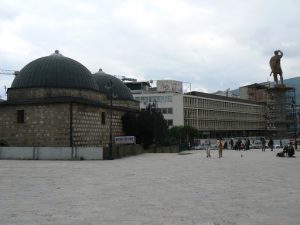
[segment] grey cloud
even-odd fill
[[[51,54],[55,49],[59,49],[65,56],[73,58],[84,64],[91,71],[97,71],[100,67],[109,73],[140,77],[147,79],[162,79],[167,77],[193,83],[193,86],[210,91],[229,88],[235,88],[242,83],[266,81],[269,72],[268,61],[275,49],[279,48],[284,51],[283,66],[290,65],[284,70],[290,74],[297,74],[300,68],[298,57],[300,50],[298,40],[300,33],[299,27],[300,3],[296,1],[249,1],[245,2],[229,1],[133,1],[82,1],[78,0],[70,2],[57,0],[48,2],[39,2],[31,1],[11,3],[7,1],[5,5],[15,4],[15,8],[10,7],[6,12],[8,16],[6,20],[11,22],[11,26],[4,28],[29,45],[28,52],[24,51],[22,54],[2,51],[0,46],[0,68],[19,68],[36,58]],[[0,26],[4,20],[0,16]]]

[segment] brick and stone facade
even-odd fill
[[[69,146],[70,141],[70,127],[69,104],[21,104],[17,105],[0,105],[0,142],[6,143],[10,146],[42,146],[40,147],[49,146],[49,147],[56,146]],[[24,123],[17,122],[17,114],[18,110],[23,110],[24,114]]]
[[[112,109],[112,135],[115,136],[123,135],[121,117],[127,112],[139,113],[139,103],[133,99],[129,89],[119,79],[107,74],[97,74],[93,76],[85,67],[76,61],[63,56],[56,50],[55,54],[37,59],[25,66],[14,80],[12,86],[7,92],[7,101],[0,102],[0,145],[12,146],[49,147],[75,147],[79,146],[94,147],[103,147],[107,146],[109,142],[110,124],[111,119],[110,114]],[[116,99],[112,100],[112,107],[110,103],[110,96],[106,91],[106,84],[108,81],[113,84],[114,89],[119,92]],[[95,77],[100,79],[96,81]]]
[[[47,146],[51,147],[82,146],[106,146],[109,140],[110,108],[108,105],[96,105],[95,103],[92,105],[73,102],[41,102],[19,103],[8,101],[0,105],[0,143],[12,146]],[[113,136],[118,136],[123,135],[121,117],[127,110],[113,105],[113,113],[112,130]],[[128,103],[131,108],[127,108],[128,111],[138,112],[138,104],[133,101]],[[24,122],[18,122],[18,111],[24,111]],[[127,102],[123,100],[123,107]],[[132,102],[137,105],[132,107]]]

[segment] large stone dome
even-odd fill
[[[65,57],[56,50],[54,54],[45,57],[39,58],[31,62],[24,67],[16,77],[13,82],[11,88],[29,88],[40,87],[61,88],[84,89],[99,90],[95,79],[87,68],[80,63],[70,58]]]
[[[129,88],[119,79],[113,76],[103,72],[101,68],[98,72],[93,74],[93,75],[101,92],[106,93],[107,96],[110,97],[110,89],[107,88],[108,84],[110,81],[111,79],[114,88],[113,90],[115,95],[117,99],[129,100],[133,100],[133,96]]]

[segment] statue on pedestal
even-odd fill
[[[274,81],[278,86],[278,79],[277,75],[281,76],[280,77],[280,81],[282,86],[283,84],[283,80],[282,71],[280,63],[281,59],[283,55],[283,52],[279,50],[275,50],[274,52],[274,56],[272,56],[269,63],[270,63],[271,70],[270,77],[273,73]]]

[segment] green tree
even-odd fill
[[[136,136],[137,143],[143,144],[144,147],[147,148],[152,144],[158,145],[161,144],[166,136],[168,127],[166,121],[161,113],[156,111],[156,109],[151,107],[147,107],[146,111],[142,111],[136,116],[131,113],[125,113],[122,118],[123,130],[126,135],[132,135]]]
[[[121,119],[122,120],[123,130],[125,134],[125,135],[130,136],[136,136],[137,134],[137,114],[128,112],[124,114]]]
[[[168,139],[170,144],[191,143],[193,143],[194,139],[200,136],[200,131],[197,129],[190,126],[184,125],[186,126],[175,126],[169,129],[168,132]]]

